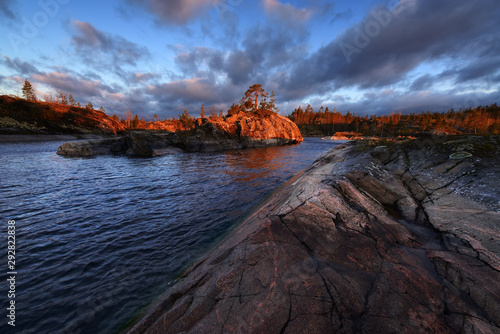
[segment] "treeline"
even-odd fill
[[[118,117],[115,113],[111,118],[123,124],[126,128],[135,129],[156,129],[163,130],[167,129],[170,131],[180,131],[193,129],[197,118],[190,115],[187,110],[175,117],[167,118],[161,121],[155,113],[153,122],[149,122],[136,114],[132,116],[132,112],[128,110],[123,118]],[[223,117],[224,113],[220,109],[219,113],[211,113],[208,118]],[[202,104],[202,112],[200,112],[200,118],[205,118],[204,107]]]
[[[77,107],[82,107],[81,102],[76,101],[72,95],[73,94],[66,95],[68,94],[60,90],[56,90],[55,94],[51,92],[44,94],[43,99],[45,102],[58,104],[63,105],[67,105]],[[24,98],[25,99],[32,102],[37,102],[38,98],[30,82],[26,79],[23,86],[21,90]],[[90,101],[83,107],[89,110],[93,110],[94,108],[93,104]],[[102,105],[99,110],[102,112],[106,112]]]
[[[380,116],[374,115],[358,116],[348,111],[345,115],[335,110],[331,111],[327,108],[321,107],[316,113],[309,104],[305,111],[300,107],[294,110],[288,117],[298,125],[303,135],[308,136],[314,135],[327,136],[346,131],[360,133],[366,136],[383,136],[414,135],[434,132],[452,134],[500,134],[500,108],[496,103],[489,106],[480,106],[457,111],[451,109],[444,113],[434,112],[428,112],[406,114],[396,113]]]

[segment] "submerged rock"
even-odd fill
[[[310,168],[281,187],[259,208],[221,242],[184,273],[177,284],[168,291],[128,333],[452,333],[500,333],[500,191],[498,183],[500,169],[497,165],[498,141],[493,151],[474,159],[449,160],[450,147],[437,142],[415,141],[376,149],[376,154],[363,142],[339,145],[313,164]]]
[[[287,118],[274,113],[261,118],[257,115],[241,112],[224,118],[204,119],[199,121],[195,129],[191,131],[171,132],[159,132],[137,131],[131,132],[125,137],[111,139],[91,141],[69,142],[62,145],[58,148],[57,154],[68,156],[87,156],[107,154],[125,154],[137,156],[148,157],[177,152],[208,152],[234,149],[262,147],[293,144],[300,143],[303,139],[296,125]]]

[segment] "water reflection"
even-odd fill
[[[118,328],[163,291],[179,272],[207,250],[218,238],[229,230],[243,213],[251,208],[280,184],[305,167],[335,144],[317,139],[308,139],[300,145],[200,154],[181,154],[149,159],[136,159],[125,157],[97,157],[93,159],[68,159],[55,155],[59,142],[10,144],[0,146],[1,184],[0,215],[15,219],[19,227],[18,239],[20,263],[19,295],[15,301],[24,306],[19,309],[19,331],[26,333],[57,333],[66,328],[72,331],[104,333],[116,332]]]

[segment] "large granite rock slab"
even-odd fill
[[[128,333],[500,333],[500,203],[498,155],[500,143],[497,137],[472,142],[471,157],[458,160],[448,158],[455,152],[456,145],[433,141],[416,141],[398,145],[392,144],[374,149],[365,142],[349,143],[338,146],[313,164],[310,168],[274,192],[267,201],[214,248],[186,271],[176,284],[159,299]]]

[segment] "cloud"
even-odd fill
[[[415,113],[428,111],[443,112],[452,108],[456,110],[463,109],[480,105],[490,105],[500,100],[500,91],[497,90],[490,93],[476,93],[458,94],[453,91],[437,92],[426,91],[412,92],[394,92],[385,95],[383,91],[378,91],[372,94],[367,94],[363,99],[356,101],[346,101],[335,104],[336,109],[342,113],[346,113],[349,110],[357,115],[376,114],[389,114],[390,112]]]
[[[15,13],[12,10],[13,7],[16,2],[15,0],[0,0],[0,16],[3,16],[9,19],[15,19],[16,17]]]
[[[155,80],[159,78],[161,76],[156,73],[149,72],[147,73],[139,73],[133,72],[135,73],[130,73],[129,79],[129,83],[130,82],[134,84],[144,84],[153,80]]]
[[[425,74],[414,80],[410,87],[411,92],[412,91],[420,91],[428,88],[432,86],[432,85],[436,80],[436,78],[428,74]]]
[[[95,98],[102,98],[105,93],[115,93],[116,91],[112,88],[100,82],[101,81],[92,80],[82,77],[74,73],[60,72],[51,72],[45,73],[33,74],[32,78],[37,82],[44,84],[56,90],[60,90],[67,93],[73,94],[74,96],[83,97],[86,99]]]
[[[221,0],[128,0],[128,2],[143,8],[158,18],[159,22],[165,24],[176,24],[183,25],[203,14],[208,6],[214,6]]]
[[[34,74],[39,72],[36,67],[25,61],[23,61],[16,57],[16,58],[12,59],[8,56],[4,56],[4,58],[3,65],[13,70],[18,74],[23,75],[29,75]]]
[[[299,24],[307,22],[313,15],[313,11],[310,9],[299,9],[295,7],[289,3],[284,4],[277,0],[262,0],[262,1],[266,14],[270,16],[275,17],[281,21],[286,23],[293,24]]]
[[[112,35],[98,30],[90,23],[78,21],[73,21],[71,25],[75,28],[75,32],[72,37],[72,43],[77,53],[86,63],[91,64],[102,70],[107,70],[111,69],[116,73],[122,76],[125,75],[122,69],[122,65],[136,66],[139,61],[146,59],[150,57],[150,53],[148,49],[135,43],[129,41],[118,35]]]
[[[438,2],[429,0],[413,0],[411,1],[400,1],[399,6],[391,12],[381,7],[376,7],[358,24],[350,28],[338,36],[327,45],[312,53],[304,61],[297,63],[288,75],[282,77],[281,86],[282,90],[295,90],[305,96],[319,92],[326,87],[333,89],[344,87],[356,87],[364,89],[376,87],[382,87],[403,82],[406,76],[419,65],[436,60],[442,60],[446,70],[456,70],[458,74],[461,69],[454,69],[459,64],[469,62],[468,66],[480,76],[484,68],[471,66],[482,62],[481,56],[489,46],[496,47],[500,42],[497,25],[497,18],[500,14],[500,9],[494,1],[471,2],[464,0],[443,0]],[[496,54],[490,52],[490,57],[498,59]]]
[[[226,52],[219,50],[203,47],[197,47],[188,51],[178,52],[175,61],[186,77],[215,76],[226,76],[229,80],[226,84],[239,86],[245,90],[252,84],[258,82],[265,84],[276,71],[289,68],[294,64],[300,61],[307,53],[305,42],[307,38],[307,33],[298,34],[292,32],[287,29],[268,26],[262,27],[257,25],[247,31],[240,47]]]

